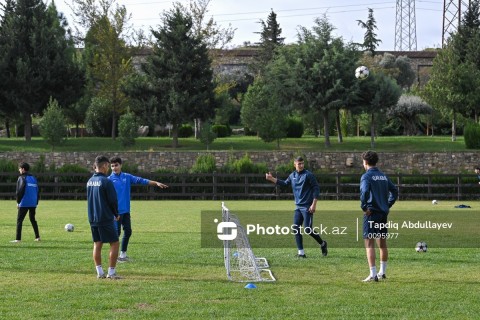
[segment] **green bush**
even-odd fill
[[[119,139],[122,145],[122,146],[126,147],[131,146],[135,144],[135,140],[138,136],[138,128],[135,116],[132,112],[128,112],[120,117],[118,124],[119,135]]]
[[[211,129],[215,134],[216,132],[217,137],[221,138],[222,137],[226,137],[231,135],[231,129],[226,125],[214,124]]]
[[[216,171],[216,167],[215,158],[213,155],[209,154],[204,154],[206,155],[201,155],[197,158],[195,163],[191,169],[190,171],[193,173],[211,173],[215,171]]]
[[[230,160],[225,166],[224,171],[231,173],[264,173],[268,171],[266,164],[263,163],[259,164],[254,163],[246,153],[242,158],[235,160]]]
[[[191,125],[189,124],[183,124],[183,125],[179,127],[178,132],[178,136],[181,138],[187,138],[193,136],[193,129]]]
[[[300,138],[303,136],[304,132],[304,126],[303,122],[300,118],[294,117],[289,117],[287,120],[287,137],[290,138]]]
[[[467,149],[480,149],[480,125],[471,123],[466,125],[464,132],[464,136],[465,144]]]

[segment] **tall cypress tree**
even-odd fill
[[[263,73],[265,66],[273,59],[275,54],[275,50],[279,47],[283,46],[285,38],[281,37],[282,29],[277,21],[277,17],[276,13],[272,10],[267,18],[266,22],[262,20],[259,21],[262,27],[262,31],[256,33],[260,34],[260,42],[256,43],[259,47],[257,56],[255,60],[254,67],[256,73]]]
[[[373,15],[373,9],[369,8],[368,11],[369,12],[367,22],[360,21],[362,20],[357,20],[359,26],[366,30],[364,36],[364,41],[362,47],[367,51],[371,52],[372,56],[374,55],[375,51],[378,46],[382,41],[377,38],[377,34],[374,32],[377,28],[375,19]]]

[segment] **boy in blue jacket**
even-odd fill
[[[115,271],[118,254],[119,244],[115,221],[119,219],[117,197],[113,184],[106,175],[109,169],[109,160],[104,156],[97,156],[95,160],[95,172],[91,178],[87,181],[87,197],[88,219],[91,227],[92,237],[94,243],[93,252],[93,257],[97,273],[97,278],[105,278],[105,275],[102,266],[102,259],[101,252],[103,243],[110,243],[109,264],[108,273],[106,277],[112,279],[119,279]]]
[[[387,240],[388,236],[387,219],[390,208],[394,204],[398,197],[398,191],[396,187],[386,175],[376,167],[379,158],[377,153],[373,151],[367,151],[362,154],[363,166],[366,171],[362,176],[360,182],[360,194],[361,208],[364,213],[363,222],[363,235],[370,272],[369,276],[362,281],[366,282],[375,281],[386,279],[386,271],[388,256]],[[380,270],[377,275],[375,260],[375,241],[380,251]]]
[[[17,181],[16,190],[16,197],[18,212],[17,216],[16,239],[10,242],[16,243],[21,242],[22,226],[27,213],[29,213],[29,218],[33,228],[35,236],[35,241],[40,241],[40,238],[38,224],[35,218],[36,210],[39,200],[39,189],[37,179],[29,173],[30,167],[28,163],[24,162],[19,165],[19,171],[20,175]]]
[[[113,183],[117,194],[118,204],[118,208],[120,217],[117,224],[118,237],[121,235],[121,229],[123,225],[124,234],[122,240],[120,254],[118,261],[120,262],[124,262],[128,261],[127,252],[129,241],[132,234],[130,210],[130,201],[131,185],[143,185],[156,186],[162,188],[167,188],[168,186],[162,183],[135,176],[128,173],[122,172],[122,159],[119,157],[112,157],[110,160],[111,168],[112,172],[109,178]]]

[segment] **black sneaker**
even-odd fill
[[[325,241],[322,242],[324,243],[320,246],[322,253],[323,256],[327,256],[328,252],[327,242]]]
[[[306,258],[306,255],[305,254],[301,255],[303,254],[299,254],[298,253],[297,258]]]

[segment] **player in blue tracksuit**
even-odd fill
[[[286,186],[291,185],[294,196],[296,208],[294,212],[294,217],[293,228],[298,251],[298,258],[306,258],[304,250],[302,233],[300,228],[303,224],[305,234],[306,232],[317,241],[320,246],[323,256],[328,255],[327,242],[322,240],[319,234],[312,229],[313,223],[313,215],[316,210],[317,199],[319,195],[320,189],[317,181],[314,175],[309,171],[304,168],[304,161],[302,157],[297,157],[294,162],[295,169],[286,180],[282,180],[275,178],[269,173],[266,174],[266,179],[280,186]]]
[[[110,160],[112,172],[109,178],[113,183],[117,194],[118,203],[118,207],[120,218],[117,224],[118,232],[118,236],[120,236],[122,227],[123,225],[124,234],[122,240],[120,254],[118,261],[123,262],[128,261],[127,252],[130,237],[132,235],[130,207],[131,185],[143,185],[156,186],[162,188],[167,188],[168,186],[162,183],[155,181],[146,179],[132,175],[128,173],[122,172],[122,158],[114,156]]]
[[[93,258],[96,268],[98,278],[106,278],[102,266],[102,259],[101,252],[103,243],[109,243],[110,245],[108,273],[106,277],[112,279],[118,279],[115,269],[118,255],[119,246],[118,235],[115,222],[119,218],[118,211],[117,195],[113,184],[106,175],[109,169],[109,160],[104,156],[97,156],[95,160],[95,172],[91,178],[87,181],[87,197],[88,219],[91,227],[92,237],[94,243],[93,252]]]
[[[35,241],[40,241],[40,238],[38,224],[35,218],[36,210],[39,200],[39,188],[36,178],[28,172],[30,168],[29,164],[24,162],[19,165],[19,171],[20,175],[17,181],[16,190],[16,197],[18,212],[17,216],[16,239],[11,242],[20,242],[22,234],[22,225],[27,213],[29,213],[29,218],[33,228],[35,236]]]
[[[363,165],[366,171],[362,176],[360,182],[360,194],[361,208],[364,212],[363,227],[363,235],[370,272],[369,276],[362,281],[368,282],[386,278],[386,269],[388,257],[387,239],[388,237],[387,219],[390,208],[394,204],[398,197],[398,191],[396,187],[386,175],[376,167],[378,160],[378,156],[376,152],[372,151],[362,153]],[[375,261],[375,240],[380,251],[380,270],[377,275]]]

